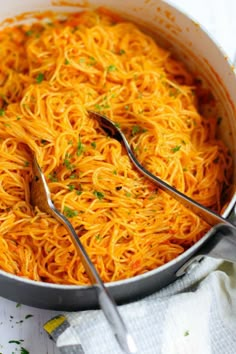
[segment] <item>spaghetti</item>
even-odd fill
[[[199,113],[196,82],[180,62],[172,58],[170,52],[158,46],[152,38],[139,30],[137,26],[100,9],[96,11],[69,15],[65,18],[57,19],[55,15],[50,22],[45,21],[3,29],[0,33],[1,50],[0,91],[0,268],[7,272],[38,281],[68,284],[88,284],[89,280],[67,232],[57,221],[39,210],[31,208],[29,187],[32,176],[32,151],[34,152],[47,179],[55,206],[69,218],[102,278],[106,282],[127,278],[149,271],[175,258],[196,242],[207,230],[207,225],[137,172],[131,163],[124,149],[119,142],[106,136],[96,121],[89,118],[88,109],[104,113],[124,129],[141,163],[150,171],[200,203],[220,213],[223,206],[222,195],[230,186],[232,160],[223,142],[216,138],[217,119],[214,115],[207,118]]]

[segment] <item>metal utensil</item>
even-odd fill
[[[219,224],[225,224],[230,226],[234,226],[231,223],[219,215],[198,203],[184,194],[172,187],[167,183],[154,175],[143,167],[136,158],[128,141],[125,135],[119,127],[115,123],[105,116],[93,111],[89,111],[90,117],[97,120],[99,124],[108,135],[114,138],[120,142],[125,146],[127,153],[130,159],[138,170],[147,177],[155,183],[164,191],[181,203],[187,208],[197,215],[205,221],[212,226]]]
[[[35,157],[33,158],[33,179],[31,185],[31,204],[38,207],[42,211],[49,214],[59,221],[66,229],[71,236],[73,242],[88,275],[97,292],[98,302],[105,315],[121,348],[127,353],[136,353],[136,346],[132,337],[129,333],[119,313],[115,303],[105,286],[86,251],[81,242],[72,225],[67,218],[56,209],[51,199],[49,189],[45,178]]]

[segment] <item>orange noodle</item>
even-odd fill
[[[101,10],[68,15],[61,20],[54,16],[50,22],[44,21],[2,29],[0,33],[1,52],[0,87],[0,268],[7,272],[38,281],[68,284],[88,284],[89,280],[67,232],[56,220],[30,205],[30,183],[32,179],[32,152],[35,153],[47,180],[56,207],[69,218],[102,278],[106,282],[127,278],[152,270],[175,258],[196,242],[210,227],[144,177],[132,165],[123,146],[117,141],[107,136],[95,120],[89,119],[88,110],[94,110],[107,115],[124,129],[139,161],[150,171],[190,197],[217,212],[221,212],[224,202],[221,195],[230,188],[232,160],[223,142],[216,137],[217,115],[203,116],[199,111],[198,84],[181,62],[174,59],[169,51],[159,47],[151,37],[144,33],[134,24]]]

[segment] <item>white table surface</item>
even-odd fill
[[[27,349],[30,354],[59,354],[53,343],[44,332],[43,328],[43,324],[48,320],[57,314],[56,312],[37,309],[15,303],[0,297],[0,354],[15,354],[20,353],[21,346]],[[182,9],[186,13],[190,15],[204,27],[223,48],[228,55],[233,58],[236,51],[236,41],[234,44],[234,39],[236,31],[236,0],[200,0],[196,1],[190,0],[172,0],[171,3]],[[22,340],[21,345],[8,342],[12,340]],[[32,318],[27,316],[32,314]]]

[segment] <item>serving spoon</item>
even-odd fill
[[[68,219],[56,209],[51,199],[49,189],[46,180],[38,163],[36,157],[33,158],[33,177],[30,194],[32,206],[37,206],[42,211],[52,216],[64,226],[68,232],[80,257],[84,267],[91,282],[95,287],[97,294],[99,304],[105,315],[122,350],[127,353],[136,353],[137,351],[135,343],[132,336],[129,333],[119,313],[114,300],[104,284],[85,249],[72,225]]]
[[[174,188],[167,183],[144,168],[139,162],[135,156],[129,143],[125,135],[116,123],[112,121],[104,115],[98,113],[93,111],[89,111],[89,116],[93,119],[97,120],[99,124],[108,135],[122,143],[124,146],[130,159],[135,166],[138,170],[140,172],[148,178],[155,183],[164,191],[181,203],[195,214],[212,226],[219,224],[225,224],[231,227],[235,227],[228,221],[219,215],[207,208],[203,206],[189,197]]]

